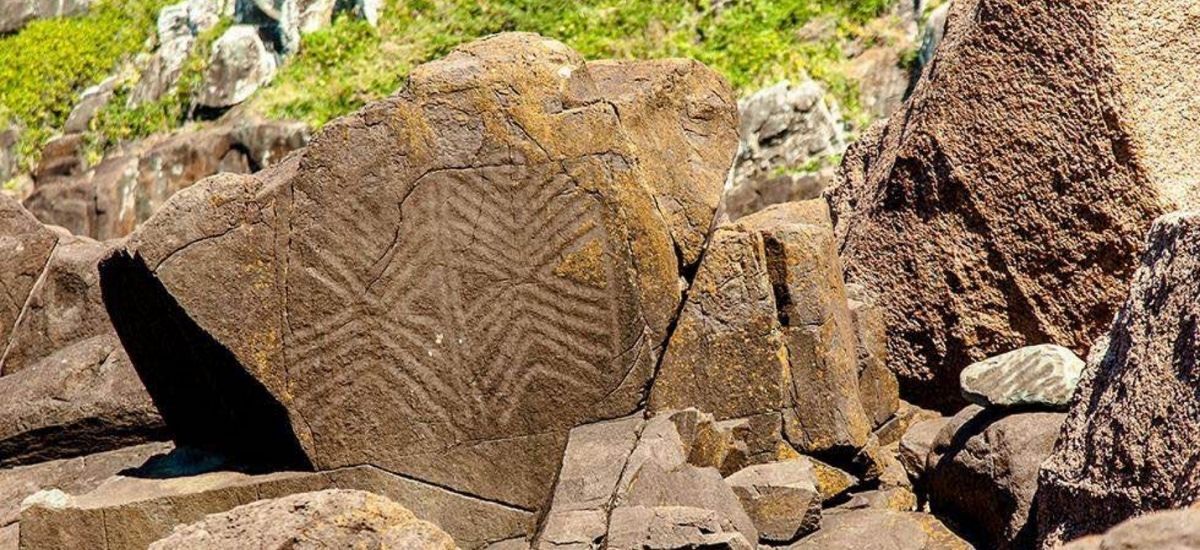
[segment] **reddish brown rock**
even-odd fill
[[[1098,533],[1130,517],[1154,510],[1182,507],[1200,498],[1200,472],[1194,467],[1200,456],[1200,399],[1195,350],[1198,335],[1196,319],[1200,317],[1196,273],[1200,266],[1200,214],[1178,213],[1159,218],[1151,229],[1141,267],[1135,274],[1129,296],[1106,337],[1094,347],[1075,394],[1055,452],[1042,468],[1038,499],[1039,529],[1047,547],[1086,534]]]
[[[46,228],[15,201],[7,196],[0,194],[0,292],[0,345],[6,350],[12,338],[14,329],[24,311],[31,292],[42,276],[58,238],[54,232]]]
[[[876,299],[857,285],[847,285],[847,293],[850,297],[849,306],[856,332],[859,393],[863,408],[874,428],[878,429],[894,417],[900,406],[898,383],[895,374],[888,368],[887,336],[883,310],[875,305]]]
[[[1147,2],[968,0],[953,2],[944,40],[904,109],[866,135],[846,156],[839,186],[832,194],[848,281],[860,283],[878,295],[887,314],[890,358],[906,396],[920,404],[953,411],[964,404],[957,391],[957,373],[972,362],[1025,345],[1055,342],[1082,354],[1107,326],[1121,300],[1141,249],[1140,237],[1154,217],[1172,208],[1194,205],[1200,169],[1190,160],[1200,128],[1196,118],[1176,115],[1196,109],[1196,66],[1187,62],[1200,52],[1185,0]]]
[[[636,411],[680,302],[688,267],[708,231],[736,144],[736,115],[728,85],[699,63],[684,61],[588,64],[562,44],[527,34],[507,34],[474,42],[438,61],[416,68],[403,92],[328,125],[309,147],[259,175],[213,177],[176,195],[103,270],[109,311],[135,364],[180,443],[237,454],[247,461],[328,469],[365,463],[487,499],[534,510],[546,503],[570,428]]]
[[[457,549],[453,539],[435,525],[419,519],[409,510],[385,497],[363,491],[333,489],[264,500],[237,507],[227,512],[210,515],[195,523],[176,527],[172,534],[150,545],[150,550],[212,548],[253,550],[267,548],[321,549],[330,548],[359,548],[449,550]]]
[[[1136,550],[1184,550],[1200,547],[1200,511],[1193,507],[1181,509],[1153,512],[1121,523],[1101,535],[1093,535],[1074,540],[1063,546],[1061,550],[1104,550],[1113,549]]]

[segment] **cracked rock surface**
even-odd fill
[[[474,42],[413,71],[408,86],[396,95],[328,125],[307,149],[254,176],[219,175],[178,193],[103,266],[105,300],[135,366],[180,443],[236,455],[251,463],[322,469],[370,464],[472,496],[532,511],[545,503],[558,468],[567,431],[578,425],[628,415],[639,408],[716,212],[725,175],[736,151],[736,109],[727,83],[694,61],[586,62],[562,44],[526,34],[506,34]]]

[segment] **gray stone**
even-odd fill
[[[973,547],[953,533],[932,515],[914,512],[901,512],[868,508],[848,511],[830,511],[826,513],[820,530],[788,547],[789,550],[969,550]]]
[[[316,31],[326,27],[332,22],[336,0],[283,0],[280,10],[279,26],[281,30],[283,46],[286,53],[293,53],[299,50],[302,35]]]
[[[272,79],[276,70],[276,59],[263,43],[255,27],[247,25],[236,25],[229,28],[212,46],[212,54],[203,77],[201,88],[196,97],[197,104],[212,108],[228,108],[243,102]]]
[[[89,124],[96,114],[110,102],[113,96],[115,87],[119,80],[118,76],[110,76],[98,84],[87,88],[81,93],[78,101],[71,111],[64,126],[64,132],[71,133],[81,133],[89,130]]]
[[[822,499],[816,487],[813,468],[809,462],[804,460],[791,460],[776,463],[751,466],[728,477],[726,481],[741,500],[744,509],[754,522],[761,540],[773,543],[788,543],[820,527]]]
[[[970,365],[960,373],[960,381],[963,397],[973,403],[987,407],[1012,407],[1029,406],[1056,409],[1066,409],[1083,372],[1084,362],[1069,349],[1057,345],[1045,344],[1017,349]]]
[[[435,525],[419,519],[409,510],[385,497],[364,491],[332,489],[298,494],[246,504],[222,513],[212,514],[197,522],[176,527],[172,534],[150,545],[149,550],[189,550],[199,548],[219,548],[233,550],[255,550],[269,548],[286,548],[300,550],[312,550],[334,548],[367,548],[425,550],[457,550],[454,540]]]
[[[607,548],[614,550],[669,550],[689,548],[708,548],[716,550],[749,550],[756,547],[754,542],[747,541],[743,533],[738,532],[731,521],[713,510],[676,506],[649,507],[645,506],[618,507],[613,513],[612,528],[607,539]]]
[[[189,23],[196,33],[201,33],[217,25],[221,18],[232,18],[234,15],[236,0],[187,0],[187,11]]]
[[[59,17],[68,17],[85,13],[90,6],[92,0],[61,0],[55,1],[33,0],[0,0],[0,34],[18,31],[32,20]]]
[[[189,6],[187,2],[181,2],[163,8],[160,12],[157,22],[158,47],[143,69],[139,80],[129,96],[129,104],[134,105],[155,101],[159,99],[175,86],[195,42],[195,37],[189,23]]]

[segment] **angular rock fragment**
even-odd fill
[[[743,534],[737,531],[730,520],[711,510],[676,506],[649,507],[634,506],[617,508],[613,513],[613,520],[607,548],[614,550],[663,550],[685,548],[714,548],[732,550],[749,550],[756,547],[755,543],[747,541]]]
[[[1060,413],[1044,412],[1017,413],[999,417],[989,409],[969,406],[947,422],[935,441],[922,482],[927,491],[931,512],[959,526],[975,541],[988,548],[1005,549],[1030,548],[1036,536],[1036,521],[1032,513],[1040,466],[1052,451],[1065,415]]]
[[[416,517],[439,526],[464,548],[479,548],[491,541],[525,535],[532,526],[532,514],[401,477],[368,465],[319,473],[284,472],[253,476],[231,472],[218,472],[189,477],[160,479],[121,477],[112,478],[90,492],[65,498],[62,502],[37,504],[26,509],[21,515],[21,537],[24,550],[68,548],[98,548],[108,550],[127,550],[142,549],[171,534],[176,526],[203,520],[207,514],[221,513],[251,502],[307,492],[340,489],[368,491],[388,498],[410,510]]]
[[[66,493],[73,493],[89,491],[119,472],[138,467],[151,457],[166,453],[172,449],[170,443],[153,443],[85,456],[0,470],[0,530],[11,529],[15,532],[20,518],[22,502],[39,491],[58,491]],[[0,549],[16,548],[0,543]]]
[[[40,223],[14,200],[0,193],[0,292],[0,345],[6,349],[12,339],[14,329],[26,307],[31,292],[38,281],[42,278],[46,266],[59,237]]]
[[[948,529],[932,515],[915,512],[902,512],[872,509],[832,511],[825,514],[821,530],[786,548],[794,550],[970,550],[971,546]]]
[[[1173,209],[1196,206],[1200,168],[1191,160],[1200,131],[1200,119],[1177,115],[1197,110],[1200,100],[1192,91],[1200,76],[1192,60],[1200,51],[1195,34],[1187,0],[1112,3],[1088,0],[1069,6],[1047,0],[955,0],[934,64],[925,72],[904,108],[851,147],[842,166],[841,183],[831,193],[848,281],[862,284],[880,298],[889,330],[889,360],[907,397],[916,403],[948,412],[962,407],[957,374],[970,363],[1028,344],[1055,342],[1082,354],[1106,328],[1124,295],[1142,247],[1139,239],[1153,218]]]
[[[363,491],[333,489],[298,494],[242,505],[227,512],[212,514],[197,522],[176,527],[172,534],[150,545],[149,550],[212,548],[253,550],[267,548],[361,548],[451,550],[458,548],[450,536],[433,524],[419,519],[409,510],[385,497]]]
[[[168,438],[167,429],[115,336],[109,333],[83,340],[59,350],[32,366],[11,375],[0,377],[0,394],[5,400],[0,408],[0,468],[92,454]]]
[[[939,435],[950,421],[950,417],[939,417],[914,423],[899,440],[899,460],[914,479],[921,479],[929,466],[928,461],[931,452]]]
[[[801,453],[851,453],[865,444],[871,426],[860,401],[856,361],[856,339],[825,205],[820,201],[780,204],[718,229],[702,264],[669,344],[651,395],[650,410],[661,410],[693,406],[711,412],[720,419],[772,412],[782,413],[786,437]]]
[[[748,467],[725,479],[741,501],[744,509],[754,522],[761,540],[773,543],[788,543],[820,527],[822,498],[817,489],[811,464],[801,459]]]
[[[1060,346],[1047,344],[1022,348],[970,365],[959,374],[963,397],[973,403],[986,407],[1003,407],[1026,406],[1060,409],[1066,408],[1082,374],[1085,363],[1071,351]]]
[[[1160,217],[1151,228],[1140,269],[1134,275],[1129,296],[1105,338],[1094,346],[1053,454],[1043,465],[1038,494],[1038,529],[1045,545],[1049,546],[1087,534],[1098,533],[1121,521],[1146,512],[1189,505],[1200,496],[1200,471],[1194,466],[1200,458],[1200,408],[1195,356],[1200,308],[1195,274],[1200,267],[1200,214],[1183,212]]]
[[[923,421],[942,417],[942,415],[934,411],[921,408],[901,400],[895,415],[884,424],[874,431],[877,436],[881,445],[885,446],[897,442],[911,426]]]
[[[637,474],[627,493],[617,501],[618,507],[648,507],[653,508],[666,506],[695,508],[714,511],[732,523],[734,529],[749,541],[759,539],[755,523],[747,514],[738,497],[722,478],[717,470],[686,465],[667,471],[657,464],[649,463],[638,470]]]
[[[879,428],[893,417],[900,405],[898,382],[894,373],[890,371],[887,365],[887,337],[882,310],[874,305],[876,300],[859,285],[846,285],[850,310],[856,333],[859,392],[863,408],[874,428]]]
[[[131,358],[180,443],[238,455],[253,463],[329,469],[367,463],[455,490],[532,510],[547,502],[570,428],[635,412],[675,315],[692,256],[698,259],[736,143],[735,114],[729,88],[715,73],[689,61],[588,64],[562,44],[526,34],[505,34],[468,44],[446,58],[417,68],[402,92],[331,124],[302,152],[255,176],[219,176],[179,193],[105,266],[105,297]],[[671,120],[642,132],[646,120]]]
[[[212,44],[212,53],[203,77],[203,83],[195,101],[201,106],[218,109],[231,107],[244,101],[273,78],[277,67],[276,57],[264,45],[255,27],[250,25],[234,25]]]

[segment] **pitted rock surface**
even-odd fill
[[[736,145],[736,112],[728,84],[698,63],[685,61],[587,63],[562,44],[526,34],[507,34],[470,43],[441,60],[416,68],[402,92],[328,125],[306,150],[255,176],[217,176],[180,193],[131,238],[128,253],[114,255],[103,273],[109,309],[139,372],[180,442],[239,454],[248,460],[330,468],[367,463],[484,498],[532,509],[546,502],[568,431],[576,426],[636,411],[681,300],[686,270],[700,255]],[[192,349],[188,359],[164,362],[182,349]]]
[[[959,376],[963,395],[968,401],[983,406],[1005,407],[1010,406],[1036,406],[1059,409],[1067,406],[1082,374],[1084,362],[1070,350],[1056,345],[1046,344],[1017,349],[968,366]]]
[[[1200,51],[1194,20],[1195,5],[1187,0],[1061,2],[1010,0],[953,1],[943,40],[904,109],[870,131],[848,151],[838,187],[831,191],[848,282],[860,283],[879,297],[889,326],[889,357],[908,400],[945,411],[957,410],[964,403],[957,390],[959,372],[973,362],[1025,345],[1054,342],[1081,354],[1105,331],[1128,287],[1150,220],[1175,208],[1195,206],[1199,179],[1194,155],[1199,119],[1177,114],[1196,110],[1196,94],[1182,92],[1200,82],[1200,70],[1191,62]]]

